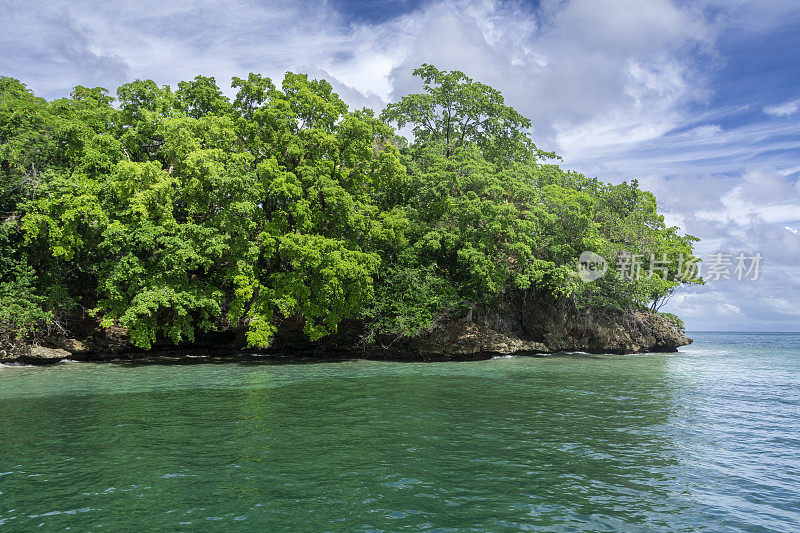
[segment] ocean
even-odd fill
[[[693,333],[694,343],[673,354],[609,355],[565,354],[453,363],[294,360],[270,357],[248,362],[205,362],[199,357],[180,364],[94,363],[67,362],[47,367],[4,366],[0,368],[0,529],[87,530],[409,531],[796,531],[800,530],[800,334]]]

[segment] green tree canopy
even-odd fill
[[[669,266],[661,277],[634,278],[612,275],[589,284],[578,280],[576,258],[587,249],[614,261],[651,255],[670,260],[691,255],[694,238],[664,224],[653,196],[633,182],[610,186],[549,164],[527,134],[532,123],[504,103],[501,93],[458,72],[444,72],[426,64],[414,72],[424,81],[424,91],[389,105],[377,118],[371,109],[350,110],[327,82],[288,72],[279,86],[258,73],[232,80],[236,95],[229,101],[211,77],[200,76],[173,89],[140,79],[119,87],[116,101],[102,88],[75,87],[70,97],[46,102],[9,77],[0,79],[0,329],[22,338],[48,325],[66,325],[77,309],[91,309],[103,326],[124,328],[136,345],[146,348],[164,340],[191,341],[199,331],[244,330],[251,346],[266,347],[284,323],[299,324],[311,340],[336,332],[343,319],[361,319],[373,334],[414,335],[442,319],[480,312],[502,299],[529,294],[547,294],[569,299],[578,305],[655,308],[681,284],[701,281]],[[412,125],[414,140],[407,142],[389,124]]]
[[[414,75],[422,78],[424,93],[404,96],[399,102],[388,105],[382,113],[381,118],[402,128],[407,124],[411,126],[417,142],[427,144],[436,143],[441,144],[445,156],[449,157],[459,148],[472,144],[479,146],[486,157],[492,159],[509,160],[527,156],[534,147],[526,131],[532,126],[531,121],[504,103],[504,98],[499,91],[479,82],[474,81],[460,71],[441,71],[431,65],[425,64],[414,71]]]

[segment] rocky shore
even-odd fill
[[[357,321],[347,321],[341,324],[338,332],[315,342],[308,341],[303,335],[299,324],[287,320],[281,327],[269,349],[259,352],[274,355],[332,358],[360,358],[413,361],[448,361],[484,359],[499,355],[538,355],[562,352],[613,353],[674,352],[681,346],[690,344],[692,340],[658,313],[636,310],[629,311],[580,309],[562,302],[537,300],[527,301],[521,298],[502,307],[440,322],[415,337],[377,336],[368,341],[364,323]],[[100,361],[104,360],[176,358],[200,354],[232,358],[249,357],[255,350],[245,348],[242,332],[233,331],[203,336],[194,343],[180,346],[160,345],[149,351],[137,350],[123,334],[97,330],[81,338],[57,336],[43,338],[37,343],[0,351],[0,361],[45,364],[67,359]]]
[[[679,347],[690,344],[692,340],[658,313],[636,310],[627,311],[580,309],[563,302],[539,299],[528,301],[521,298],[506,305],[468,318],[450,320],[437,325],[415,337],[399,337],[379,336],[369,343],[357,342],[365,336],[362,324],[355,322],[343,324],[339,332],[314,343],[304,340],[296,328],[289,327],[276,338],[275,348],[281,353],[334,357],[358,357],[421,361],[482,359],[500,355],[538,355],[562,352],[575,352],[624,354],[652,352],[675,352]]]

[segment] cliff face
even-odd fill
[[[312,343],[301,334],[301,324],[288,321],[283,325],[268,352],[290,355],[343,358],[360,357],[419,361],[483,359],[497,355],[528,354],[543,354],[570,351],[619,354],[647,352],[673,352],[692,341],[658,314],[640,311],[620,311],[580,309],[566,303],[549,300],[521,298],[471,317],[443,322],[415,337],[399,337],[379,336],[372,342],[364,342],[364,324],[358,321],[347,321],[341,324],[338,333]],[[117,335],[104,338],[93,335],[85,339],[53,338],[45,339],[40,346],[29,346],[13,351],[0,351],[0,360],[15,360],[37,363],[55,362],[65,358],[100,360],[123,357],[142,357],[195,350],[231,356],[242,353],[243,337],[229,332],[221,335],[209,336],[189,346],[176,347],[162,346],[151,352],[138,351]]]
[[[565,303],[552,300],[527,300],[521,299],[468,319],[452,320],[434,327],[416,337],[406,338],[378,337],[374,342],[366,344],[358,341],[364,334],[361,323],[353,322],[344,324],[338,333],[314,343],[307,342],[291,327],[285,329],[276,340],[275,347],[279,352],[321,356],[359,356],[384,359],[425,360],[455,360],[478,359],[499,355],[526,354],[543,354],[570,351],[620,354],[650,352],[672,352],[693,341],[658,314],[640,311],[620,311],[580,309]]]

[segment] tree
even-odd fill
[[[417,143],[422,144],[440,143],[446,157],[450,157],[458,148],[473,144],[478,145],[490,160],[509,161],[528,156],[535,147],[526,132],[531,126],[531,122],[505,103],[502,94],[493,88],[473,80],[460,71],[441,71],[431,65],[424,64],[412,73],[422,79],[424,93],[405,96],[399,102],[388,105],[381,115],[382,119],[396,124],[401,128],[407,124],[411,125]]]
[[[223,115],[232,111],[232,106],[217,85],[214,77],[207,77],[198,75],[191,82],[179,82],[175,95],[183,110],[192,118],[200,118],[208,114]]]

